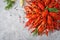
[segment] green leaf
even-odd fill
[[[14,0],[5,0],[5,1],[7,4],[5,8],[5,9],[9,9],[12,8],[15,2]]]
[[[51,12],[58,12],[58,9],[54,8],[49,8],[47,9]]]
[[[33,36],[37,35],[38,32],[37,27],[33,33]]]

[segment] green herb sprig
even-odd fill
[[[51,12],[58,12],[58,9],[54,8],[49,8],[48,10]]]
[[[60,11],[56,8],[50,8],[46,7],[45,9],[49,10],[49,12],[57,12]]]
[[[5,0],[6,4],[7,2],[7,7],[6,5],[5,9],[9,9],[12,8],[15,3],[15,0]]]
[[[33,36],[37,35],[38,33],[37,27],[33,33]]]

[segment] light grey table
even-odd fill
[[[19,1],[21,0],[17,0],[17,1],[13,8],[9,10],[5,10],[4,8],[6,4],[7,3],[2,2],[5,0],[0,0],[0,40],[60,40],[60,31],[56,31],[53,33],[52,33],[47,37],[46,35],[40,36],[32,36],[30,32],[26,29],[25,30],[23,21],[25,21],[24,16],[23,8],[21,7],[20,6]],[[22,18],[21,19],[19,18],[21,15]],[[15,8],[16,8],[16,9],[15,10]]]

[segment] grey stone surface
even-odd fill
[[[7,3],[2,2],[5,0],[0,0],[0,40],[60,40],[60,31],[56,31],[53,33],[49,34],[49,36],[44,35],[42,36],[32,36],[30,32],[26,29],[25,30],[23,21],[25,21],[24,16],[23,8],[21,7],[20,6],[19,1],[21,0],[17,0],[17,1],[13,8],[9,10],[5,10],[4,8],[6,4]],[[21,19],[19,18],[21,15],[22,18]],[[15,10],[15,8],[16,8],[16,9]]]

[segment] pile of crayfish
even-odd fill
[[[60,1],[58,0],[26,0],[27,5],[25,6],[24,7],[26,16],[25,16],[28,20],[25,25],[26,28],[27,26],[29,31],[30,29],[33,34],[34,32],[38,34],[39,35],[46,34],[48,36],[49,31],[50,32],[54,32],[54,30],[60,30]]]

